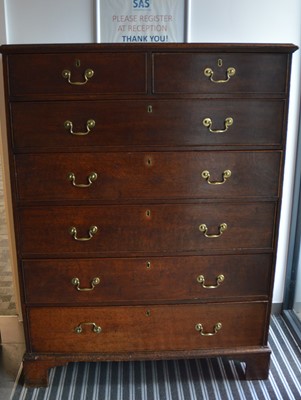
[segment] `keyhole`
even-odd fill
[[[75,65],[78,69],[81,65],[81,63],[80,59],[76,59],[75,61]]]
[[[222,59],[218,59],[218,64],[217,62],[218,66],[218,67],[222,67],[223,63]]]
[[[152,113],[153,111],[152,105],[148,105],[147,110],[148,113]]]

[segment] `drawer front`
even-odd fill
[[[146,94],[146,54],[142,52],[132,53],[111,53],[86,54],[82,53],[60,54],[43,54],[9,55],[8,60],[9,82],[11,96],[38,95],[42,98],[48,98],[51,96],[57,96],[61,97],[70,95],[103,94],[122,94],[129,93]],[[91,76],[91,71],[93,71],[93,76]]]
[[[19,151],[29,148],[33,151],[40,151],[47,148],[69,151],[73,148],[81,149],[85,147],[93,150],[97,146],[170,146],[237,145],[253,146],[266,145],[278,145],[282,144],[283,119],[285,102],[281,100],[197,100],[175,100],[163,101],[151,100],[141,101],[71,102],[11,103],[13,126],[12,130],[14,147]],[[226,132],[213,132],[225,130],[227,118],[232,118],[233,124],[228,127]],[[70,129],[70,123],[65,126],[66,120],[72,123],[72,134]],[[204,124],[209,117],[212,125]],[[93,119],[95,126],[89,124]]]
[[[274,219],[276,203],[272,202],[236,203],[217,202],[217,203],[146,205],[87,206],[35,207],[21,208],[19,214],[20,240],[20,252],[25,256],[35,255],[44,257],[54,255],[67,255],[71,257],[100,255],[112,253],[116,255],[127,253],[170,253],[193,252],[217,250],[230,251],[241,249],[272,249],[274,240]],[[96,233],[92,226],[99,228]],[[85,240],[79,242],[76,238]]]
[[[64,200],[108,200],[135,199],[210,198],[278,196],[278,177],[281,158],[281,152],[186,152],[138,153],[100,153],[56,154],[16,155],[16,162],[18,196],[20,200],[39,201]]]
[[[286,93],[287,61],[287,55],[283,54],[236,54],[226,53],[214,54],[204,53],[200,54],[194,53],[158,53],[153,55],[153,92],[156,93]],[[227,81],[218,83],[215,81]]]
[[[90,352],[97,353],[149,351],[214,349],[263,345],[264,331],[263,327],[266,319],[267,303],[235,303],[231,304],[219,304],[168,306],[105,307],[93,308],[29,308],[29,328],[33,352],[80,353]],[[217,323],[221,323],[221,329],[217,329],[217,333],[212,336],[203,336],[196,328],[197,323],[203,326],[203,333],[213,333]],[[93,331],[94,326],[97,330],[102,330],[98,333]],[[96,325],[85,325],[90,322]]]
[[[270,277],[272,265],[272,254],[258,254],[257,255],[201,256],[150,258],[114,258],[79,260],[24,260],[23,265],[25,296],[27,304],[71,304],[87,304],[85,305],[112,303],[116,304],[171,301],[189,301],[215,299],[223,300],[248,299],[267,299],[270,291]]]

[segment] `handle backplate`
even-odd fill
[[[221,223],[218,228],[219,232],[218,234],[208,234],[208,228],[206,224],[201,224],[199,227],[199,229],[203,234],[206,238],[217,238],[221,236],[227,229],[228,227],[226,223]]]
[[[90,79],[94,76],[94,71],[90,68],[89,68],[85,70],[84,75],[84,81],[73,81],[71,80],[71,76],[72,74],[70,70],[66,69],[62,71],[62,77],[67,80],[67,81],[70,85],[74,85],[78,86],[85,85],[88,81]]]
[[[209,67],[208,67],[204,69],[204,75],[209,78],[211,82],[218,84],[221,84],[229,82],[230,78],[234,76],[236,72],[235,68],[233,67],[228,67],[226,73],[226,79],[216,80],[213,78],[214,74],[214,71]]]
[[[99,284],[100,283],[100,279],[99,277],[95,277],[91,280],[90,285],[92,285],[88,288],[81,288],[80,286],[80,282],[79,278],[75,277],[71,280],[72,285],[75,286],[78,291],[90,291],[94,290],[95,286]]]
[[[224,128],[222,129],[212,129],[213,122],[211,118],[207,117],[203,119],[203,125],[208,129],[210,133],[224,133],[228,131],[229,127],[230,127],[233,125],[234,121],[232,117],[229,117],[225,118],[224,123]]]
[[[210,186],[211,185],[221,185],[225,183],[227,179],[229,179],[230,178],[232,174],[231,170],[224,170],[224,172],[222,174],[222,180],[220,181],[211,181],[210,178],[210,172],[207,170],[203,170],[201,174],[202,178],[204,178]]]
[[[84,329],[83,327],[86,326],[91,326],[92,333],[93,332],[97,334],[101,333],[102,329],[102,328],[95,323],[93,322],[82,322],[74,328],[74,332],[78,334],[80,334],[82,333]]]
[[[206,285],[205,283],[205,279],[204,275],[199,275],[197,278],[197,282],[201,284],[203,288],[208,289],[215,289],[219,287],[221,283],[225,280],[225,276],[222,274],[221,274],[216,277],[216,284],[214,285]]]
[[[64,128],[71,134],[75,136],[83,136],[88,135],[95,126],[96,124],[95,120],[91,119],[88,119],[86,123],[86,131],[82,132],[81,131],[77,132],[74,132],[73,129],[73,122],[69,120],[66,120],[64,123]]]
[[[90,227],[88,233],[89,236],[87,237],[79,238],[77,235],[77,228],[73,226],[69,230],[70,235],[77,241],[88,241],[92,239],[94,235],[98,232],[98,227],[93,225],[93,226]]]
[[[73,186],[81,188],[86,188],[91,186],[93,182],[95,182],[97,179],[97,173],[95,172],[90,173],[87,178],[88,183],[86,184],[80,184],[76,183],[76,177],[74,173],[72,172],[71,171],[68,175],[68,180],[71,181]]]
[[[215,324],[213,328],[213,332],[204,332],[204,329],[202,324],[200,323],[196,324],[195,327],[196,331],[198,331],[199,332],[201,336],[213,336],[217,334],[222,328],[222,324],[223,323],[219,322]]]

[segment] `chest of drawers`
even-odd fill
[[[267,342],[277,243],[286,133],[291,55],[296,49],[294,45],[184,44],[154,45],[92,45],[44,45],[2,46],[5,79],[11,179],[16,238],[26,343],[24,366],[25,379],[28,385],[47,385],[48,368],[74,361],[135,360],[226,356],[246,362],[246,379],[264,379],[268,375],[270,352]]]

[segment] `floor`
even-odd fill
[[[244,374],[244,366],[238,363],[234,365],[233,361],[213,359],[209,360],[173,361],[134,363],[71,363],[65,366],[51,369],[49,373],[49,387],[34,389],[24,387],[22,379],[14,388],[13,377],[18,375],[18,370],[21,360],[22,346],[3,346],[0,355],[0,400],[11,400],[9,396],[14,393],[14,400],[26,399],[30,400],[105,399],[167,399],[195,399],[220,400],[224,399],[233,400],[243,399],[264,400],[300,400],[301,388],[300,380],[301,366],[300,351],[288,330],[283,319],[279,315],[272,317],[269,341],[272,351],[269,379],[264,381],[246,381],[242,378]]]

